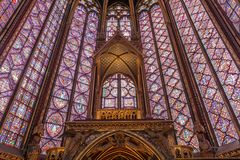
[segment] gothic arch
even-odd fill
[[[132,132],[128,131],[112,131],[114,132],[109,132],[104,134],[97,138],[80,152],[77,152],[74,159],[77,160],[84,160],[88,158],[92,158],[96,160],[104,160],[104,158],[108,157],[108,159],[113,159],[117,157],[121,157],[126,159],[126,157],[130,160],[143,160],[147,158],[151,158],[154,160],[164,160],[168,158],[166,157],[165,157],[163,153],[159,152],[158,150],[142,137]],[[165,151],[164,147],[162,147],[163,152]]]

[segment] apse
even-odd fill
[[[40,157],[44,159],[51,157],[66,159],[68,154],[74,159],[93,157],[98,160],[109,155],[113,159],[142,159],[146,158],[159,159],[184,158],[184,155],[194,158],[213,157],[222,158],[239,157],[240,115],[240,5],[239,0],[123,0],[0,0],[0,159],[7,159],[8,156],[21,159],[33,157]],[[97,153],[91,149],[97,146],[101,148]],[[66,147],[77,145],[71,152]],[[132,151],[130,145],[135,147]]]

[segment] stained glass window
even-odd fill
[[[132,80],[125,76],[121,74],[120,76],[121,82],[120,80],[120,85],[121,91],[120,89],[121,95],[121,108],[126,108],[130,109],[131,108],[135,108],[137,107],[136,102],[136,91],[135,86]]]
[[[108,16],[107,14],[108,19],[107,21],[106,36],[106,40],[109,40],[115,33],[115,32],[119,30],[122,35],[129,40],[131,40],[131,22],[130,17],[129,8],[124,5],[120,3],[117,3],[109,7],[108,12]]]
[[[239,84],[240,78],[239,80],[240,73],[231,57],[229,52],[204,8],[199,0],[195,0],[191,1],[187,0],[183,1],[179,0],[171,0],[170,5],[183,43],[190,63],[205,105],[205,108],[208,114],[211,123],[216,135],[219,145],[222,145],[230,143],[238,139],[238,136],[226,106],[223,99],[223,95],[220,93],[220,89],[217,83],[220,82],[228,98],[237,117],[239,118]],[[199,37],[204,48],[203,51],[197,37]],[[214,79],[214,73],[219,78],[218,80]],[[190,25],[192,21],[195,26]],[[187,8],[183,8],[185,4]],[[191,18],[189,20],[188,13]]]
[[[240,123],[240,100],[238,96],[240,89],[240,72],[232,58],[228,49],[217,31],[208,14],[199,0],[194,0],[193,3],[189,1],[185,1],[185,5],[187,6],[189,14],[190,14],[193,22],[194,23],[203,44],[207,52],[208,56],[211,61],[211,62],[226,93],[237,117]],[[196,15],[201,13],[203,17],[196,16]]]
[[[0,33],[1,33],[3,29],[6,25],[8,21],[12,18],[14,12],[18,7],[21,4],[22,0],[17,0],[19,1],[14,2],[11,0],[1,0],[0,3]]]
[[[91,75],[93,60],[93,53],[95,49],[96,43],[96,39],[98,24],[98,17],[95,13],[91,13],[88,17],[88,19],[86,31],[83,44],[83,48],[80,59],[80,62],[77,75],[77,79],[75,89],[72,109],[71,114],[71,120],[78,120],[85,119],[87,115],[87,109],[89,98]]]
[[[173,52],[171,44],[166,25],[164,21],[163,14],[159,5],[150,3],[149,7],[150,9],[150,14],[146,11],[142,11],[139,17],[139,21],[142,40],[143,51],[144,55],[146,71],[146,75],[150,100],[155,103],[150,103],[151,108],[155,108],[152,112],[154,118],[161,118],[168,119],[167,110],[167,106],[170,106],[171,117],[174,122],[174,126],[177,131],[177,138],[178,144],[186,145],[190,145],[197,149],[198,149],[198,142],[195,134],[194,133],[194,127],[185,93],[183,88],[181,79],[175,56]],[[163,113],[164,117],[158,115]]]
[[[150,22],[149,16],[147,12],[145,11],[140,14],[139,18],[139,22],[141,34],[142,44],[144,56],[144,61],[146,73],[146,78],[147,82],[150,105],[152,112],[152,116],[155,118],[164,119],[168,119],[166,102],[165,101],[163,87],[163,83],[160,75],[157,57],[155,50],[154,42],[153,39],[153,35]]]
[[[240,2],[237,0],[217,0],[217,1],[223,10],[226,16],[229,17],[230,21],[231,21],[238,32],[239,34],[240,32]]]
[[[110,17],[107,22],[107,30],[106,35],[108,41],[115,33],[118,29],[118,20],[114,17]]]
[[[9,43],[9,45],[4,52],[7,56],[0,68],[1,75],[0,80],[0,112],[1,118],[5,112],[8,103],[10,98],[12,95],[18,81],[26,63],[29,57],[29,56],[39,34],[52,2],[45,2],[47,3],[43,5],[41,4],[46,3],[40,0],[38,1],[37,1],[31,12],[29,16],[26,20],[19,33],[16,37],[12,37],[13,40]],[[40,3],[42,7],[40,10]],[[34,14],[38,12],[38,15]],[[41,14],[41,17],[37,16]]]
[[[120,30],[124,37],[125,37],[129,40],[130,40],[131,34],[131,25],[129,17],[126,16],[120,19]]]
[[[89,102],[93,60],[96,44],[97,33],[99,24],[100,8],[96,0],[79,0],[77,5],[72,5],[74,12],[66,12],[69,0],[0,0],[0,36],[11,23],[23,5],[29,1],[29,5],[16,26],[11,37],[7,37],[8,43],[0,51],[0,143],[23,150],[25,144],[28,140],[30,128],[43,85],[43,81],[48,73],[53,52],[59,55],[59,60],[56,64],[56,73],[52,74],[54,80],[51,88],[44,119],[44,133],[41,138],[40,144],[43,154],[49,148],[62,146],[62,135],[65,129],[65,122],[83,120],[87,119],[87,114]],[[171,40],[165,20],[168,14],[173,17],[167,25],[174,25],[180,38],[175,41],[182,43],[176,45],[185,49],[179,55],[185,62],[193,81],[198,85],[194,88],[198,93],[201,105],[199,110],[203,110],[206,115],[203,119],[210,123],[208,127],[212,127],[209,131],[211,136],[215,135],[214,140],[220,146],[240,140],[237,133],[240,120],[240,73],[239,66],[232,57],[234,51],[228,48],[231,44],[225,44],[228,40],[224,40],[218,32],[221,28],[217,29],[209,14],[200,0],[169,0],[164,3],[171,10],[167,13],[162,12],[160,0],[141,0],[137,5],[138,22],[141,39],[147,91],[152,118],[157,119],[173,120],[177,143],[181,145],[191,145],[196,151],[200,148],[194,131],[192,107],[183,82],[181,72],[185,71],[178,63]],[[124,74],[118,73],[109,77],[104,81],[101,93],[101,107],[107,109],[130,109],[137,108],[137,96],[135,82]],[[132,38],[130,8],[123,3],[118,2],[109,6],[106,19],[106,40],[110,39],[117,32],[121,33],[128,41]],[[240,33],[240,5],[238,0],[217,0],[213,3],[233,25],[238,33]],[[63,47],[58,54],[54,47],[58,41]],[[61,42],[56,40],[63,33],[67,35]],[[68,19],[69,25],[63,26],[64,15]]]
[[[98,24],[98,17],[96,13],[95,7],[90,7],[87,6],[92,4],[96,7],[96,4],[90,1],[80,1],[81,5],[77,7],[72,19],[72,22],[69,31],[59,68],[56,77],[54,87],[53,87],[46,116],[44,127],[44,134],[41,140],[41,147],[44,152],[49,148],[61,146],[62,138],[58,137],[63,133],[65,121],[70,120],[77,120],[86,118],[90,84],[91,80],[91,72],[93,53],[95,49],[96,43],[96,39]]]
[[[34,107],[40,88],[52,51],[66,6],[67,1],[57,0],[55,5],[51,1],[43,2],[38,0],[15,41],[11,47],[7,57],[1,68],[1,73],[2,77],[6,74],[10,74],[5,79],[1,78],[1,87],[6,88],[0,91],[3,101],[1,99],[1,118],[6,109],[7,105],[10,107],[5,120],[1,131],[0,142],[19,148],[21,145],[25,134],[34,111]],[[36,40],[47,14],[52,3],[54,6],[47,21],[43,31],[40,36],[39,41]],[[12,95],[14,89],[19,80],[24,68],[25,68],[25,72],[23,74],[15,95],[12,101],[8,103]],[[35,49],[31,51],[33,45],[37,45]],[[25,66],[27,59],[29,59],[29,63]],[[37,15],[36,13],[42,14],[43,17]],[[8,87],[4,86],[5,83]]]
[[[116,109],[130,109],[135,108],[137,107],[136,96],[136,91],[134,83],[131,79],[127,77],[122,74],[115,74],[115,75],[108,77],[106,81],[104,82],[102,90],[102,108],[106,108],[111,109],[109,108]]]
[[[104,82],[102,92],[102,108],[118,108],[118,77],[116,73],[114,76],[110,77]]]

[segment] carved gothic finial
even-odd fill
[[[74,156],[75,156],[77,152],[82,151],[87,144],[86,139],[90,136],[99,132],[97,130],[91,129],[79,131],[78,132],[72,129],[70,129],[66,131],[64,135],[66,139],[65,144],[65,148],[63,158],[65,160],[72,160]]]
[[[169,132],[170,131],[164,132],[160,130],[155,130],[148,128],[150,129],[146,129],[143,131],[149,135],[156,145],[160,147],[166,156],[169,156],[169,158],[173,158],[174,156],[172,150],[170,146],[169,141],[170,136],[167,135],[169,134],[165,134]]]
[[[42,136],[44,132],[44,126],[41,122],[41,124],[39,124],[35,127],[33,131],[33,135],[37,135]]]
[[[41,152],[40,145],[39,145],[41,138],[42,134],[43,136],[44,131],[43,124],[39,124],[34,128],[31,139],[30,138],[30,142],[28,146],[27,153],[27,160],[37,160]]]
[[[206,138],[205,136],[206,132],[203,126],[198,122],[197,121],[194,125],[196,135],[197,133],[198,142],[199,140],[199,145],[201,152],[207,152],[211,151],[211,147],[210,143]]]

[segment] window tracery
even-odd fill
[[[131,40],[131,26],[130,13],[129,8],[124,5],[120,3],[117,3],[109,7],[108,12],[107,19],[108,17],[107,21],[106,36],[106,40],[108,40],[114,35],[117,30],[119,30],[123,36],[129,40]]]
[[[82,52],[81,55],[76,84],[74,95],[72,111],[71,112],[71,119],[69,120],[78,120],[85,119],[87,115],[87,109],[89,98],[91,75],[93,60],[93,54],[95,50],[98,24],[98,17],[95,13],[91,13],[90,15],[89,13],[87,24],[86,31],[84,39]]]
[[[102,90],[102,108],[107,109],[130,109],[137,108],[136,95],[136,91],[134,83],[131,79],[127,77],[122,74],[115,74],[115,75],[108,77],[106,81],[104,82]]]
[[[164,19],[163,14],[159,5],[148,1],[145,5],[151,4],[152,5],[144,9],[150,8],[149,12],[144,10],[140,13],[139,20],[145,63],[146,75],[148,86],[149,98],[151,102],[155,100],[155,104],[150,102],[150,106],[156,109],[152,110],[153,118],[156,113],[155,110],[160,111],[162,111],[157,113],[165,112],[165,116],[161,117],[157,116],[156,118],[173,119],[175,128],[177,131],[177,138],[178,144],[184,144],[192,145],[196,149],[198,149],[198,142],[194,130],[193,122],[191,116],[188,103],[186,97],[182,84],[177,63],[175,59],[167,29]],[[167,114],[167,110],[170,110],[171,114],[169,115]]]
[[[140,14],[139,18],[139,22],[141,30],[141,34],[142,44],[144,56],[144,61],[146,73],[146,77],[148,89],[150,104],[152,115],[154,118],[167,119],[168,119],[167,108],[164,96],[163,85],[162,87],[163,83],[160,75],[157,58],[155,51],[155,48],[153,38],[152,29],[151,31],[150,21],[148,13],[145,11]]]
[[[87,108],[89,97],[89,93],[91,78],[92,63],[93,53],[95,49],[96,43],[96,38],[98,26],[98,16],[97,14],[98,10],[94,7],[87,7],[92,5],[96,6],[96,4],[91,1],[80,1],[79,5],[74,13],[67,39],[60,64],[58,72],[56,76],[54,87],[53,87],[49,104],[46,116],[44,127],[44,134],[41,141],[41,147],[44,153],[48,148],[60,146],[62,141],[62,137],[59,137],[64,131],[65,122],[69,120],[73,121],[76,120],[82,120],[86,118],[87,112]]]
[[[76,10],[73,17],[71,26],[70,27],[69,32],[63,53],[55,83],[51,96],[51,98],[46,117],[44,129],[44,135],[41,141],[42,150],[44,151],[51,147],[60,146],[61,142],[61,138],[57,137],[63,132],[64,124],[65,123],[68,110],[70,97],[73,87],[74,75],[76,71],[78,56],[79,51],[83,34],[84,26],[87,13],[86,9],[82,6],[79,6]]]
[[[1,130],[0,142],[12,146],[19,148],[22,144],[25,135],[33,114],[35,105],[39,92],[40,88],[52,51],[66,6],[66,1],[56,1],[55,4],[51,1],[43,2],[39,0],[35,4],[29,16],[12,45],[9,47],[8,54],[0,69],[1,73],[0,81],[1,81],[0,89],[1,103],[1,117],[2,119],[5,112],[6,118],[1,120],[3,121],[3,126]],[[18,86],[15,95],[12,94],[18,84]],[[54,5],[52,11],[49,11],[51,5]],[[44,28],[42,34],[40,31],[43,26]],[[49,13],[50,15],[47,20],[46,18]],[[46,19],[46,24],[44,27],[44,22]],[[9,98],[13,98],[11,102]],[[37,48],[34,48],[35,44]],[[6,110],[8,106],[9,110]]]
[[[237,108],[239,101],[233,93],[238,91],[240,86],[238,83],[239,75],[239,71],[231,57],[229,52],[222,40],[215,27],[211,21],[207,13],[199,0],[190,1],[186,0],[185,1],[177,0],[171,0],[170,5],[183,43],[196,80],[200,91],[211,123],[216,135],[216,137],[220,146],[237,140],[238,136],[227,107],[220,91],[220,86],[218,86],[217,81],[219,81],[223,87],[232,107],[235,111],[236,116],[238,116]],[[216,81],[214,74],[219,77]],[[190,15],[191,19],[187,15],[188,13]],[[187,8],[183,8],[185,4]]]

